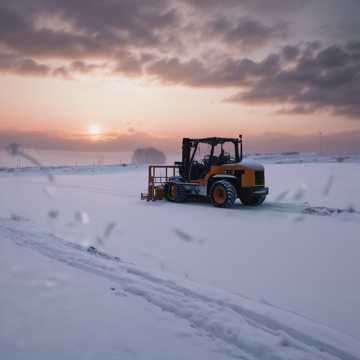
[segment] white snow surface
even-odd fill
[[[72,167],[0,171],[0,359],[205,359],[360,359],[360,290],[359,285],[360,163],[312,162],[297,164],[266,164],[266,181],[271,193],[262,207],[247,208],[237,203],[234,209],[219,209],[202,202],[178,204],[140,201],[139,195],[146,187],[147,167],[126,166]],[[47,176],[49,169],[54,176],[54,183]]]

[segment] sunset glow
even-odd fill
[[[88,128],[87,133],[93,138],[99,138],[102,133],[102,131],[100,127],[96,124],[91,124]]]
[[[233,136],[241,132],[248,137],[262,137],[262,149],[275,150],[267,139],[269,133],[280,137],[283,145],[278,147],[288,151],[293,145],[292,136],[298,137],[303,149],[313,150],[314,140],[320,132],[326,137],[332,134],[356,134],[360,137],[360,106],[357,97],[360,87],[359,41],[356,35],[360,26],[358,14],[359,2],[334,0],[330,6],[327,1],[284,1],[280,0],[258,1],[191,1],[187,0],[105,1],[100,6],[97,1],[64,2],[36,1],[26,2],[15,0],[0,8],[0,74],[2,86],[6,91],[0,92],[0,145],[7,144],[10,132],[13,141],[20,141],[26,146],[66,148],[68,138],[79,137],[78,148],[94,145],[94,139],[104,144],[117,137],[118,148],[134,149],[141,143],[155,143],[162,148],[174,147],[183,136]],[[91,119],[102,119],[100,124]],[[112,137],[104,136],[110,130]]]

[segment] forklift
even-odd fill
[[[235,138],[212,137],[195,139],[184,138],[182,142],[182,161],[176,162],[172,165],[150,165],[148,171],[148,192],[141,195],[142,200],[153,201],[164,199],[177,203],[184,202],[195,197],[204,197],[216,207],[233,208],[236,199],[240,199],[241,203],[247,206],[257,206],[263,203],[269,191],[265,184],[264,168],[261,164],[243,159],[243,145],[242,136]],[[201,156],[199,149],[204,143],[207,147],[207,152]]]

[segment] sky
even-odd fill
[[[120,151],[151,145],[166,149],[174,149],[182,137],[235,136],[242,133],[252,149],[262,151],[315,150],[320,132],[329,143],[329,151],[360,152],[360,1],[353,0],[122,0],[0,0],[0,146],[16,141],[28,147],[46,149]]]

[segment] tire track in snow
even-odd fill
[[[45,256],[79,269],[83,270],[116,282],[128,293],[144,298],[150,303],[174,315],[187,321],[193,326],[204,331],[213,338],[221,341],[235,349],[238,356],[244,359],[287,359],[329,359],[360,360],[360,347],[356,340],[331,330],[323,326],[317,325],[306,319],[254,301],[217,290],[209,289],[185,280],[171,280],[150,273],[133,265],[126,263],[119,258],[94,250],[90,251],[79,245],[65,241],[53,235],[27,231],[2,224],[0,221],[0,234],[4,235],[20,246],[28,248],[38,252]]]

